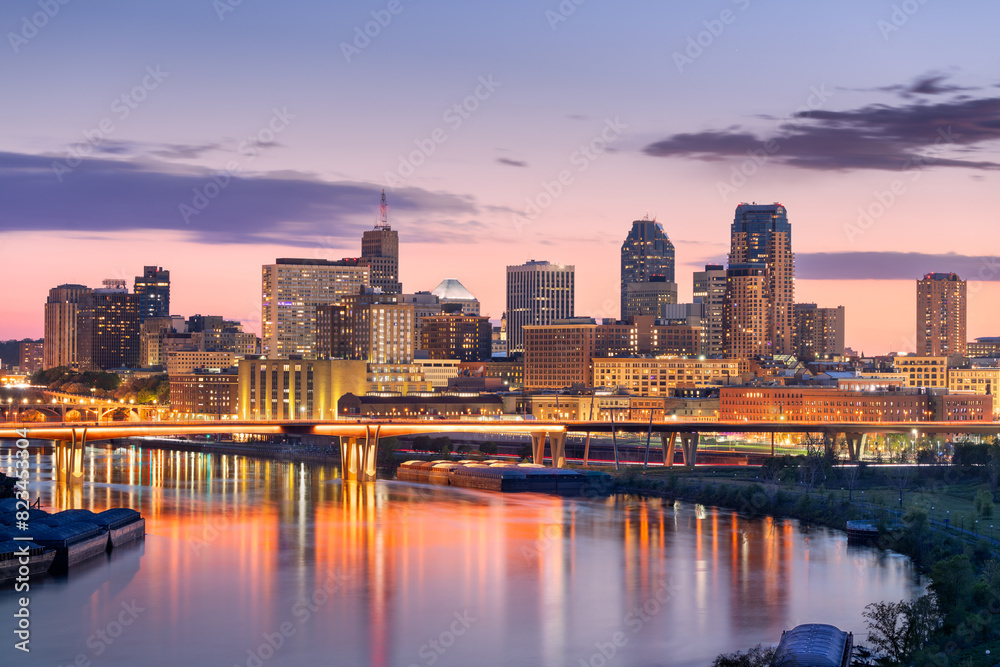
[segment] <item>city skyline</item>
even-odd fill
[[[647,212],[660,221],[677,248],[678,301],[690,301],[692,272],[725,261],[732,210],[738,202],[783,202],[796,217],[796,301],[847,307],[847,345],[870,354],[914,349],[912,281],[929,272],[955,272],[969,282],[969,338],[997,335],[1000,268],[988,243],[998,155],[996,56],[985,47],[1000,8],[974,2],[977,20],[929,3],[899,18],[890,5],[852,2],[836,13],[786,2],[766,6],[742,0],[713,7],[662,7],[637,1],[612,8],[586,2],[565,16],[560,8],[513,3],[500,7],[407,5],[360,48],[353,40],[384,6],[355,7],[299,2],[279,8],[242,4],[221,12],[202,1],[160,7],[137,27],[134,15],[118,16],[107,2],[87,14],[66,6],[31,38],[8,39],[0,77],[12,90],[37,90],[38,106],[11,106],[0,112],[17,133],[0,145],[0,171],[6,180],[2,278],[21,287],[6,297],[0,338],[39,337],[46,290],[63,282],[96,285],[108,275],[130,280],[150,264],[172,271],[172,311],[225,313],[260,334],[259,267],[283,256],[329,259],[362,255],[357,239],[376,222],[378,193],[387,190],[392,228],[400,233],[400,280],[407,291],[428,290],[445,278],[458,279],[483,302],[483,312],[498,320],[504,305],[504,267],[536,258],[579,267],[577,314],[618,317],[618,249],[630,223]],[[0,23],[17,36],[34,3],[12,3],[0,9]],[[307,40],[278,35],[273,51],[257,48],[277,26],[297,25]],[[109,55],[94,54],[84,46],[93,38],[117,45]],[[758,34],[780,29],[782,46],[760,46]],[[833,62],[824,56],[847,41],[851,54]],[[609,48],[590,54],[585,44],[607,38]],[[446,42],[466,57],[423,47]],[[539,58],[558,65],[537,73],[530,63]]]

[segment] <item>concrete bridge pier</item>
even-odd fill
[[[58,477],[61,482],[81,483],[83,479],[83,457],[86,445],[87,428],[79,430],[71,429],[71,440],[58,442],[55,449],[56,463],[56,468],[58,472]]]
[[[661,432],[660,434],[662,456],[664,466],[671,467],[674,462],[674,456],[675,444],[677,433],[673,432]]]
[[[684,465],[690,467],[694,467],[696,462],[697,448],[699,440],[699,435],[696,431],[695,433],[680,433]]]
[[[380,426],[376,426],[374,430],[369,426],[363,439],[356,437],[340,437],[341,455],[341,476],[344,481],[368,482],[376,480],[376,461]]]
[[[561,468],[565,467],[566,460],[565,455],[565,445],[567,437],[567,432],[553,432],[549,434],[550,441],[550,445],[553,467],[557,468]]]
[[[865,454],[867,447],[868,433],[849,432],[844,434],[848,447],[849,459],[852,461],[857,461]]]
[[[544,454],[546,433],[543,432],[539,433],[531,433],[533,459],[533,463],[540,465],[544,463]]]

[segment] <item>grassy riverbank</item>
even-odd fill
[[[983,466],[837,466],[819,457],[800,457],[771,461],[767,467],[739,467],[651,469],[644,472],[638,466],[613,473],[617,491],[731,508],[749,516],[787,517],[843,530],[850,519],[871,519],[881,528],[877,546],[906,554],[930,580],[930,613],[907,600],[907,605],[869,607],[871,622],[876,612],[883,614],[876,628],[853,628],[857,643],[871,647],[886,639],[898,642],[897,659],[855,664],[886,664],[992,666],[1000,656],[1000,539],[991,539],[989,526],[994,522],[992,497],[997,488]],[[1000,538],[1000,529],[992,537]]]

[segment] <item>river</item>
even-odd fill
[[[317,665],[374,666],[564,665],[707,666],[718,653],[778,641],[782,630],[807,622],[831,623],[865,638],[861,612],[868,601],[900,599],[920,594],[920,582],[907,558],[865,547],[848,547],[845,534],[788,520],[749,519],[729,510],[626,496],[597,499],[570,499],[538,494],[501,494],[382,481],[365,485],[341,483],[336,467],[228,455],[100,446],[86,450],[84,483],[69,487],[52,481],[52,449],[38,448],[32,458],[32,491],[45,509],[132,507],[147,519],[146,541],[80,567],[67,576],[34,582],[30,592],[31,654],[14,651],[11,613],[0,613],[0,665],[144,665],[245,667]],[[0,610],[14,610],[19,594],[0,590]],[[4,445],[0,469],[13,473],[13,459]]]

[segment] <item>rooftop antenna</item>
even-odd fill
[[[383,188],[381,195],[381,200],[379,210],[379,214],[374,229],[377,230],[387,230],[391,229],[388,223],[387,216],[387,203],[385,190]]]

